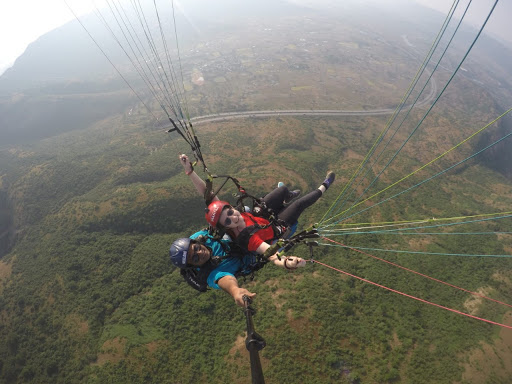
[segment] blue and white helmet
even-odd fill
[[[180,238],[175,241],[171,244],[169,253],[171,261],[175,266],[182,269],[187,267],[187,260],[188,250],[191,242],[191,238]]]

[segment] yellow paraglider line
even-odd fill
[[[324,221],[326,223],[346,213],[352,209],[368,201],[400,183],[410,177],[422,170],[431,165],[445,156],[449,153],[468,141],[477,135],[482,132],[493,124],[512,111],[512,108],[509,108],[508,110],[498,117],[474,133],[456,145],[437,157],[411,173],[385,188],[371,196],[365,199],[345,210],[335,215]]]
[[[396,117],[404,106],[405,101],[406,101],[416,84],[431,58],[434,50],[442,37],[450,20],[453,15],[454,7],[458,1],[454,0],[445,20],[425,57],[422,64],[420,66],[410,84],[392,115],[387,121],[385,126],[378,136],[365,157],[354,172],[352,176],[338,196],[320,220],[319,222],[322,223],[328,214],[339,201],[353,181],[358,176],[359,172],[373,154],[374,149],[378,146],[382,137],[386,134]]]

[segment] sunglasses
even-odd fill
[[[198,263],[199,261],[199,254],[198,254],[201,249],[201,245],[197,243],[193,243],[191,246],[189,256],[189,260],[187,261],[194,263]]]
[[[234,210],[233,208],[229,208],[226,213],[227,215],[227,217],[224,222],[224,226],[229,226],[232,222],[232,220],[228,217],[234,215]]]

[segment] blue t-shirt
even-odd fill
[[[249,268],[249,265],[255,262],[256,258],[253,254],[247,253],[242,258],[238,257],[227,257],[221,261],[221,263],[213,270],[212,270],[207,279],[207,283],[211,288],[220,289],[217,283],[223,276],[233,276],[238,272]],[[205,245],[212,249],[212,256],[219,256],[221,257],[227,255],[220,243],[209,236],[207,230],[202,230],[190,236],[191,239],[195,239],[202,235],[207,237]],[[231,242],[229,239],[224,238],[220,240],[228,249]]]

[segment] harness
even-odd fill
[[[237,258],[242,259],[248,254],[245,253],[234,243],[230,246],[223,241],[217,236],[213,236],[210,232],[208,236],[200,236],[195,240],[201,243],[205,244],[208,239],[217,242],[222,248],[225,254],[224,256],[213,256],[205,264],[198,268],[196,267],[191,267],[180,270],[180,274],[190,286],[200,292],[206,292],[209,288],[207,282],[208,277],[212,271],[218,267],[222,261],[228,258]],[[250,255],[254,257],[254,261],[233,275],[237,278],[251,275],[250,280],[254,279],[254,273],[265,266],[268,260],[259,255]]]
[[[252,204],[251,212],[254,216],[264,218],[270,222],[264,226],[253,221],[253,225],[245,227],[234,242],[243,249],[246,249],[251,236],[255,234],[258,230],[272,227],[274,235],[271,241],[274,241],[280,238],[289,236],[291,233],[289,226],[283,221],[277,218],[277,213],[267,206],[264,200],[249,194],[240,184],[236,178],[226,175],[217,176],[213,175],[205,180],[206,186],[204,197],[206,206],[210,204],[230,179],[237,188],[239,193],[234,195],[237,199],[235,207],[238,211],[247,213],[245,200],[250,200]],[[221,186],[215,191],[213,191],[213,178],[223,178],[225,179]],[[221,237],[224,233],[214,230]]]
[[[193,267],[180,270],[181,275],[190,286],[200,292],[205,292],[209,289],[207,279],[210,273],[226,258],[233,257],[242,259],[247,255],[251,255],[255,261],[234,274],[236,278],[250,276],[250,280],[254,279],[254,273],[264,267],[268,262],[269,256],[281,249],[287,251],[297,244],[306,242],[309,247],[312,259],[313,254],[312,247],[319,244],[315,242],[307,242],[306,239],[319,237],[317,231],[312,227],[290,238],[296,228],[296,224],[290,227],[277,218],[277,214],[267,207],[264,201],[249,194],[245,190],[236,179],[230,176],[214,176],[210,175],[206,180],[205,202],[207,206],[211,203],[213,199],[230,179],[237,187],[238,191],[236,209],[240,212],[246,212],[244,201],[248,199],[252,200],[252,214],[257,217],[262,217],[270,222],[264,226],[255,222],[240,232],[235,241],[229,245],[221,239],[226,234],[212,227],[208,227],[208,236],[200,236],[195,240],[204,243],[209,239],[218,242],[226,255],[213,257],[204,265],[199,268]],[[274,244],[270,247],[264,255],[244,251],[247,247],[250,239],[257,231],[272,227]],[[224,183],[214,192],[213,187],[213,178],[225,178]]]
[[[256,222],[249,217],[248,217],[254,224],[246,227],[242,230],[236,238],[235,242],[240,248],[244,249],[248,249],[249,243],[252,236],[256,234],[259,230],[268,228],[269,226],[273,231],[273,237],[269,240],[272,241],[286,236],[286,234],[289,228],[285,223],[279,220],[275,220],[274,222],[271,222],[267,225],[261,225]]]
[[[195,289],[200,292],[206,292],[209,288],[208,289],[207,279],[210,273],[220,264],[220,259],[219,261],[210,259],[207,263],[199,268],[192,268],[192,267],[180,270],[181,275],[189,285]]]

